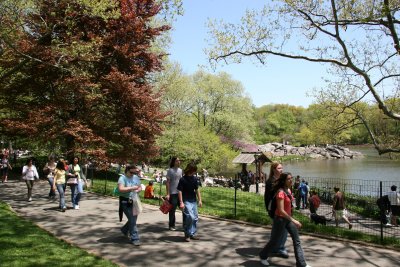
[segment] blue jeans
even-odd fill
[[[48,197],[53,197],[57,194],[55,194],[55,190],[53,190],[53,182],[54,178],[48,178],[48,181],[50,186],[50,190],[48,195],[50,196]]]
[[[302,209],[303,207],[303,209],[307,207],[307,194],[303,195],[301,195]]]
[[[126,216],[128,220],[125,224],[120,230],[124,233],[128,233],[129,230],[131,241],[139,241],[139,235],[136,223],[137,221],[137,215],[134,216],[132,212],[132,205],[129,205],[128,201],[126,200],[122,200],[121,203],[123,211]]]
[[[61,210],[64,206],[65,208],[65,199],[64,188],[64,184],[56,184],[57,190],[59,193],[59,194],[60,201],[59,206]]]
[[[279,248],[279,242],[280,238],[285,230],[285,228],[292,238],[293,242],[294,251],[296,260],[296,267],[304,267],[307,265],[304,257],[304,253],[302,249],[298,231],[295,225],[290,221],[282,217],[275,216],[273,223],[270,240],[269,241],[259,254],[261,259],[266,259],[275,251]]]
[[[184,201],[184,206],[185,206],[183,211],[185,219],[184,228],[185,237],[188,237],[196,235],[197,229],[198,215],[197,202],[195,201]]]
[[[79,181],[78,184],[76,184],[70,185],[71,191],[71,201],[74,208],[77,205],[79,205],[79,200],[80,202],[81,195],[83,192],[83,182],[81,181]]]

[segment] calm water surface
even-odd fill
[[[360,147],[349,147],[350,150],[362,152],[366,157],[359,159],[342,159],[320,160],[315,160],[284,162],[284,171],[288,171],[295,175],[299,175],[305,177],[317,177],[332,178],[351,179],[387,181],[400,181],[400,160],[391,160],[386,156],[379,156],[377,152],[372,148]],[[269,164],[264,169],[265,174],[269,172]]]

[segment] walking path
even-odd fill
[[[172,232],[167,230],[168,216],[161,213],[156,206],[144,205],[144,212],[139,215],[138,224],[142,245],[134,248],[120,232],[120,227],[125,223],[126,219],[119,223],[118,216],[118,200],[86,192],[80,204],[80,210],[69,209],[64,213],[57,211],[58,201],[47,200],[48,184],[46,180],[35,184],[32,202],[26,202],[26,188],[25,183],[17,181],[10,181],[5,184],[0,184],[0,200],[7,202],[19,215],[33,221],[38,225],[58,237],[97,255],[110,260],[122,266],[262,266],[259,262],[258,253],[267,241],[270,235],[270,229],[263,227],[224,221],[201,216],[199,224],[199,234],[201,241],[183,242],[183,234],[178,231]],[[344,266],[349,267],[367,266],[385,267],[400,266],[400,252],[388,249],[309,236],[301,234],[302,244],[308,264],[314,267]],[[290,259],[271,258],[271,266],[295,266],[295,261],[292,244],[289,237],[287,244]],[[181,216],[177,213],[178,225],[181,224]],[[70,199],[69,189],[67,189],[67,205]]]

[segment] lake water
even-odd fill
[[[284,171],[290,172],[294,175],[299,175],[303,177],[313,177],[334,178],[338,178],[346,180],[365,180],[388,181],[396,181],[400,182],[400,160],[390,160],[387,155],[381,156],[372,148],[368,147],[349,147],[349,150],[358,151],[364,154],[365,158],[355,159],[341,159],[319,160],[296,161],[286,162],[284,164]],[[263,171],[268,174],[269,172],[269,166],[267,163]]]

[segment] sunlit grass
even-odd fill
[[[106,267],[111,266],[117,267],[118,265],[82,250],[54,237],[53,235],[38,227],[31,222],[19,217],[13,212],[9,208],[7,204],[0,202],[0,266],[16,266],[20,267],[29,266],[85,266],[89,267],[94,266],[102,266]]]

